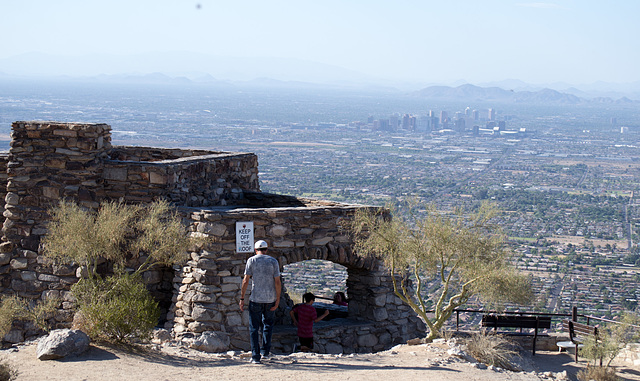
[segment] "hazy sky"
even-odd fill
[[[532,83],[548,83],[558,81],[581,84],[603,81],[624,83],[640,80],[640,0],[561,0],[550,2],[535,2],[499,0],[386,0],[223,0],[0,0],[0,60],[24,53],[37,52],[67,55],[102,53],[125,55],[134,53],[186,51],[228,57],[265,57],[294,58],[334,65],[384,79],[402,79],[437,82],[464,80],[474,83],[507,79],[519,79]]]

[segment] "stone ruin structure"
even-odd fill
[[[253,221],[255,239],[266,239],[281,266],[311,259],[321,259],[343,265],[347,270],[348,318],[316,324],[315,339],[320,352],[333,353],[375,352],[423,334],[425,327],[415,314],[394,295],[388,270],[377,261],[360,257],[352,253],[350,237],[339,225],[342,220],[350,218],[359,206],[264,193],[260,192],[256,154],[158,148],[111,146],[110,125],[30,121],[12,123],[12,139],[9,153],[0,156],[0,188],[4,219],[0,249],[0,292],[36,300],[54,297],[63,300],[54,319],[56,328],[70,327],[73,317],[73,302],[68,287],[78,280],[76,267],[54,263],[41,255],[40,238],[47,233],[47,208],[64,198],[71,199],[88,208],[96,208],[102,200],[120,200],[130,203],[147,203],[159,198],[167,199],[176,206],[189,230],[211,238],[203,248],[191,253],[189,262],[177,268],[158,269],[145,274],[145,280],[164,310],[164,325],[177,336],[197,337],[206,331],[229,337],[229,349],[249,349],[248,312],[241,312],[238,307],[241,283],[246,261],[251,253],[236,253],[236,222]],[[294,327],[286,324],[291,301],[285,291],[279,312],[283,326],[275,328],[273,348],[276,353],[290,351],[297,340]],[[5,342],[19,342],[36,333],[26,327],[15,327],[5,338]]]

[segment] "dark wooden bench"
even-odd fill
[[[578,354],[579,350],[583,345],[583,343],[587,338],[592,337],[598,340],[598,327],[576,322],[572,320],[562,320],[562,330],[569,333],[569,341],[556,342],[556,344],[561,352],[564,349],[573,348],[575,351],[575,361],[578,362]],[[600,359],[600,363],[602,366],[602,359]]]
[[[549,329],[551,326],[551,317],[545,316],[529,316],[507,315],[488,314],[482,316],[481,326],[492,328],[497,331],[498,328],[520,328],[520,334],[523,328],[534,329],[532,349],[532,354],[535,355],[537,336],[538,338],[538,329]],[[507,332],[508,335],[513,333]]]
[[[315,307],[319,317],[325,310],[329,310],[329,315],[323,320],[331,320],[339,318],[348,318],[348,307],[339,305],[319,302],[314,302],[313,306]]]

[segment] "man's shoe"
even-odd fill
[[[251,364],[261,364],[261,361],[260,360],[252,359],[251,362]]]
[[[270,358],[271,358],[271,354],[263,354],[261,357],[262,360],[266,360]]]

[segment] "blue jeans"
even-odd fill
[[[276,303],[261,303],[249,302],[250,327],[250,334],[252,354],[252,359],[259,361],[261,356],[270,354],[272,333],[275,316],[275,311],[269,311]],[[260,343],[260,329],[262,329],[262,341],[263,347],[261,352]]]

